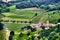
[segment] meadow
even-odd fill
[[[4,23],[4,28],[9,28],[9,30],[14,31],[20,30],[20,28],[25,26],[29,24],[27,24],[21,23],[23,24],[19,23],[21,24],[14,23],[10,23],[4,22],[3,25]]]

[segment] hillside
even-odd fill
[[[60,8],[59,3],[60,5],[60,0],[56,1],[58,0],[32,0],[34,1],[30,0],[29,1],[21,2],[21,3],[16,5],[16,8],[21,9],[34,7],[41,8],[47,10],[60,10]],[[55,6],[55,7],[54,8],[54,6]]]
[[[0,30],[1,28],[0,33],[0,40],[4,40],[5,39],[6,40],[6,38],[10,40],[60,40],[60,0],[11,0],[13,1],[5,2],[0,1],[0,23],[1,21],[0,26]],[[7,36],[8,35],[10,36]]]
[[[60,4],[60,0],[16,0],[16,1],[13,0],[13,1],[10,1],[11,2],[5,3],[0,1],[0,4],[2,4],[2,7],[1,7],[1,5],[0,6],[1,8],[4,6],[4,7],[9,7],[9,6],[16,5],[16,7],[17,9],[32,8],[32,7],[37,7],[38,8],[44,9],[49,11],[53,11],[53,10],[60,10],[60,5],[59,4]],[[6,8],[4,8],[5,10]],[[3,5],[4,4],[4,5]]]

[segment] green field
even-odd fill
[[[4,22],[3,25],[4,23],[4,28],[9,28],[9,30],[15,31],[20,30],[20,28],[25,26],[29,24],[23,24],[11,23]]]
[[[23,20],[28,21],[33,21],[31,22],[35,23],[39,22],[42,16],[45,16],[43,15],[47,12],[41,9],[35,8],[28,8],[26,9],[16,9],[10,12],[2,13],[2,14],[6,16],[1,19],[4,20],[13,20],[20,21],[22,20],[25,21]],[[38,14],[39,15],[35,16],[36,12]]]
[[[35,13],[31,11],[21,11],[23,12],[15,13],[3,13],[4,15],[8,17],[13,19],[14,18],[18,18],[16,19],[20,18],[24,19],[22,18],[27,19],[31,19],[34,15]]]
[[[25,21],[23,20],[28,21],[32,21],[34,23],[38,23],[40,21],[44,21],[45,23],[48,19],[50,22],[51,23],[55,23],[51,21],[53,21],[57,22],[57,21],[60,17],[60,13],[59,15],[60,12],[58,10],[54,11],[47,12],[44,10],[36,8],[29,8],[25,9],[16,9],[10,12],[5,13],[1,13],[6,16],[1,18],[4,20],[11,20],[22,21],[20,20]],[[38,14],[39,15],[35,16],[36,12]],[[55,20],[53,20],[54,17]],[[33,9],[33,10],[32,11],[32,9]],[[57,18],[56,19],[56,17],[57,17]],[[50,19],[51,19],[51,20],[50,21]]]

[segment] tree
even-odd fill
[[[58,24],[57,27],[57,32],[60,32],[60,24]]]
[[[58,19],[57,31],[60,32],[60,25],[59,22],[60,24],[60,19]]]
[[[58,24],[60,21],[60,19],[58,19]]]
[[[9,36],[9,40],[12,40],[14,38],[11,36]]]
[[[2,12],[2,8],[0,8],[0,15]]]
[[[56,12],[53,12],[54,15]]]
[[[51,32],[49,36],[48,35],[48,40],[56,40],[58,38],[58,34],[57,36],[56,32]]]
[[[10,35],[14,36],[14,31],[12,31],[11,30]]]
[[[35,17],[36,16],[39,14],[35,13]]]
[[[13,40],[14,32],[15,31],[11,31],[10,33],[9,40]]]
[[[14,23],[15,23],[15,20],[11,21]]]
[[[0,23],[0,30],[3,30],[3,25],[4,24]]]

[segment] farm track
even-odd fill
[[[7,28],[5,29],[6,33],[6,40],[9,40],[10,30]]]

